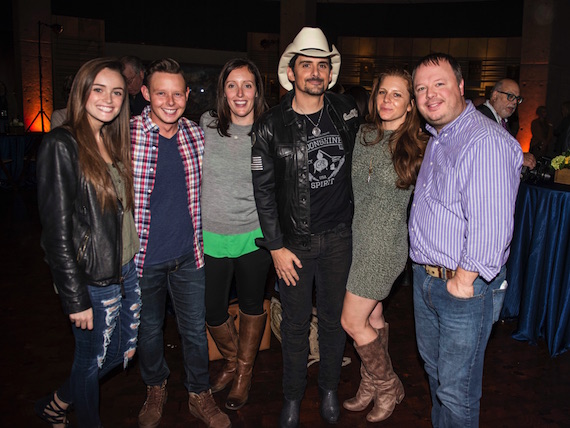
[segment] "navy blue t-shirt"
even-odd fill
[[[190,214],[187,192],[184,165],[178,149],[177,136],[175,135],[169,139],[159,135],[158,156],[155,181],[150,200],[151,218],[145,262],[145,266],[156,265],[180,257],[193,251],[194,231]]]

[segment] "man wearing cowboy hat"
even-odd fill
[[[296,427],[299,423],[301,401],[305,391],[309,348],[308,334],[313,303],[313,283],[315,288],[319,333],[320,367],[318,379],[321,417],[331,424],[338,421],[340,410],[337,393],[346,336],[340,322],[346,282],[351,262],[353,202],[351,180],[351,160],[359,120],[356,105],[351,98],[326,91],[336,84],[342,60],[336,47],[330,47],[321,29],[304,27],[281,56],[278,72],[281,85],[289,91],[278,105],[269,110],[254,124],[252,134],[252,168],[254,191],[263,237],[256,243],[270,250],[278,277],[282,311],[281,333],[282,337],[284,402],[280,419],[280,427]]]

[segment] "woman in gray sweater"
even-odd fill
[[[247,402],[254,362],[266,322],[267,313],[263,309],[264,292],[271,261],[268,251],[255,246],[255,239],[262,236],[253,191],[250,162],[251,158],[251,128],[254,122],[266,109],[262,77],[255,64],[246,59],[236,58],[225,64],[218,79],[217,110],[204,113],[199,121],[205,135],[205,147],[203,163],[202,205],[206,284],[206,320],[208,329],[225,361],[223,369],[211,383],[212,392],[220,391],[233,381],[225,406],[231,410],[237,410]],[[233,317],[228,314],[229,295],[234,279],[239,301],[239,337],[236,331]]]

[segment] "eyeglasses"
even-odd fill
[[[524,98],[521,96],[517,96],[514,94],[497,90],[496,92],[498,92],[506,95],[508,101],[514,101],[516,98],[517,104],[521,104],[523,102]]]

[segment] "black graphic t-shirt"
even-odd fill
[[[306,124],[308,143],[308,160],[310,189],[311,233],[320,233],[332,229],[342,223],[349,225],[351,216],[350,195],[350,189],[347,177],[348,170],[342,141],[325,108],[318,126],[322,132],[316,138],[312,132],[314,125],[302,114]],[[308,116],[315,124],[319,121],[320,111]]]

